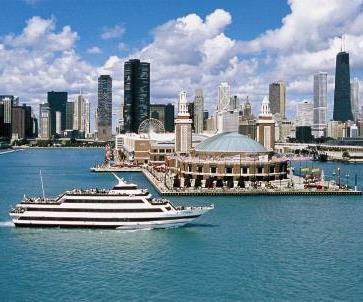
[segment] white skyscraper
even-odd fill
[[[312,126],[313,124],[313,115],[314,109],[313,104],[311,101],[305,100],[296,104],[296,125],[299,126]]]
[[[359,116],[359,107],[360,103],[359,96],[359,83],[358,78],[354,78],[352,82],[351,80],[351,104],[352,112],[354,120],[358,120]]]
[[[194,125],[195,133],[199,134],[203,132],[203,128],[204,104],[204,100],[203,91],[202,89],[198,89],[195,91],[194,108]]]
[[[219,85],[218,90],[218,111],[220,111],[227,110],[230,102],[230,87],[228,83],[227,82],[223,82]]]
[[[327,113],[327,72],[320,72],[314,75],[314,100],[313,109],[314,113],[313,122],[312,132],[315,138],[319,138],[324,136],[326,131],[327,123],[326,115]]]
[[[83,95],[79,95],[75,98],[74,105],[73,127],[74,130],[78,130],[84,132],[86,136],[90,133],[90,104],[88,100],[83,97]]]

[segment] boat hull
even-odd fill
[[[184,226],[189,223],[198,218],[201,215],[196,215],[189,218],[159,221],[137,222],[111,223],[91,223],[87,222],[77,223],[66,222],[44,221],[28,221],[14,220],[13,222],[16,227],[49,228],[73,228],[112,229],[125,230],[148,229],[155,229],[176,228]]]

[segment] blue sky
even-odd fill
[[[230,83],[232,93],[244,98],[248,95],[257,113],[264,94],[268,94],[268,83],[283,79],[287,84],[288,116],[294,116],[296,103],[306,99],[312,99],[312,79],[315,72],[328,71],[329,113],[332,109],[332,96],[334,85],[335,56],[340,47],[339,35],[346,33],[347,49],[351,55],[351,75],[361,78],[363,63],[363,24],[362,0],[312,0],[176,1],[115,1],[25,0],[21,1],[1,0],[2,15],[0,23],[0,93],[16,94],[25,102],[36,105],[44,101],[48,90],[66,90],[72,99],[80,88],[96,107],[97,75],[106,73],[113,76],[114,112],[118,112],[120,104],[123,100],[123,63],[130,58],[138,58],[151,62],[151,102],[175,102],[179,91],[184,88],[192,100],[196,88],[203,87],[207,108],[211,111],[216,107],[217,85],[224,80]]]
[[[4,10],[0,22],[0,35],[5,35],[10,32],[19,33],[24,29],[25,21],[34,16],[39,16],[46,19],[51,17],[55,18],[58,27],[69,25],[79,34],[80,38],[77,42],[76,47],[83,56],[92,63],[100,64],[109,56],[114,54],[121,55],[127,54],[131,49],[140,48],[151,42],[152,38],[152,30],[159,25],[176,18],[193,13],[204,17],[218,8],[222,8],[230,12],[234,21],[225,31],[232,38],[244,40],[252,39],[266,30],[279,27],[282,19],[289,11],[289,7],[285,1],[273,0],[214,1],[161,1],[157,0],[147,1],[110,1],[81,0],[75,1],[65,0],[61,1],[49,0],[31,0],[27,1],[15,0],[2,0]],[[125,33],[120,39],[104,40],[100,37],[105,28],[111,28],[117,25],[125,29]],[[86,50],[97,44],[104,52],[98,56],[88,55]],[[128,45],[128,50],[121,50],[117,47],[120,41]]]

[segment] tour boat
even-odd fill
[[[126,182],[113,173],[118,182],[112,189],[75,189],[67,191],[55,198],[45,198],[43,189],[43,197],[33,198],[28,198],[24,196],[24,199],[11,210],[10,215],[13,222],[17,227],[36,227],[101,228],[124,229],[166,228],[179,227],[191,222],[205,213],[214,208],[214,205],[204,206],[175,206],[169,201],[165,199],[154,199],[147,189],[139,189],[136,184]]]

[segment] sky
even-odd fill
[[[328,116],[331,116],[334,84],[335,57],[341,46],[339,35],[345,34],[346,49],[350,54],[351,77],[362,79],[363,55],[363,17],[362,0],[246,0],[242,1],[190,0],[181,1],[139,0],[129,1],[61,0],[0,0],[2,11],[0,22],[0,94],[11,94],[19,96],[21,101],[34,106],[46,101],[46,91],[68,91],[71,100],[80,90],[89,99],[94,109],[97,103],[97,77],[101,74],[110,74],[113,79],[113,113],[117,116],[123,97],[123,63],[130,58],[137,58],[151,63],[151,103],[176,103],[179,90],[187,90],[189,100],[193,100],[195,88],[203,88],[206,106],[211,112],[217,105],[217,88],[220,82],[227,81],[231,86],[231,92],[243,98],[249,95],[254,111],[258,112],[263,97],[268,94],[268,84],[274,81],[283,80],[287,83],[287,110],[289,118],[294,116],[297,102],[313,99],[313,74],[320,71],[328,71]]]

